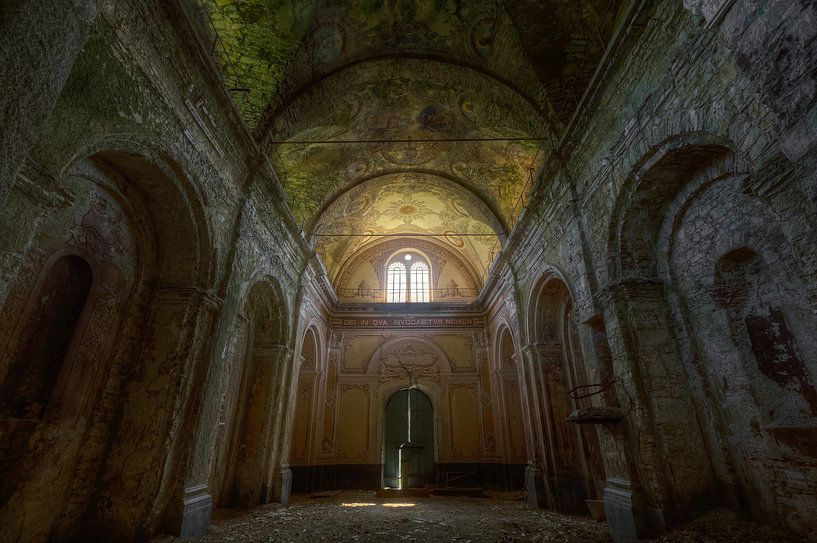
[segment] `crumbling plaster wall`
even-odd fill
[[[252,284],[263,280],[278,285],[285,322],[277,363],[280,367],[275,384],[276,419],[272,420],[267,499],[286,497],[286,427],[291,414],[292,365],[306,318],[321,315],[329,294],[318,280],[319,268],[286,214],[274,175],[258,156],[216,73],[199,54],[179,7],[137,1],[108,4],[94,22],[61,95],[19,177],[8,193],[2,216],[2,275],[0,304],[5,303],[29,253],[38,250],[37,234],[59,206],[71,206],[71,189],[60,186],[71,165],[111,151],[157,163],[183,181],[192,212],[200,222],[199,240],[181,239],[181,243],[204,243],[196,284],[155,284],[165,299],[139,299],[140,307],[182,303],[177,309],[186,313],[178,366],[168,366],[166,374],[146,374],[143,356],[98,361],[108,367],[98,395],[92,399],[94,417],[82,438],[86,447],[74,464],[64,466],[58,477],[71,479],[64,506],[52,523],[40,523],[38,514],[14,515],[2,537],[27,539],[38,534],[62,539],[93,528],[101,538],[144,537],[162,530],[192,534],[201,529],[201,518],[194,520],[197,504],[206,503],[219,424],[221,401],[225,396],[233,338]],[[141,321],[130,317],[111,340],[145,346]],[[158,200],[154,212],[168,218],[161,228],[173,230],[173,214],[184,214],[184,201]],[[127,178],[147,174],[138,168],[124,171],[124,198],[141,199],[148,188]],[[37,500],[26,505],[34,510],[60,505]],[[144,228],[134,235],[151,236]],[[150,324],[173,326],[170,321]]]
[[[742,467],[730,455],[761,448],[758,428],[724,429],[731,411],[756,410],[745,394],[720,395],[712,385],[747,390],[747,378],[734,374],[734,365],[719,363],[719,349],[738,350],[716,319],[701,306],[701,295],[714,286],[715,261],[720,255],[744,246],[761,253],[768,268],[791,286],[780,290],[793,329],[806,324],[814,306],[816,242],[813,222],[816,184],[814,121],[815,11],[807,2],[736,3],[719,2],[713,19],[688,11],[681,2],[657,2],[638,39],[618,51],[561,153],[565,160],[547,165],[544,179],[497,266],[494,292],[513,292],[511,317],[524,332],[520,347],[533,342],[529,312],[534,282],[548,269],[557,269],[570,287],[591,381],[602,382],[608,358],[616,381],[615,397],[626,417],[621,425],[600,426],[608,480],[624,486],[633,507],[647,510],[634,524],[648,522],[658,528],[678,514],[715,500],[750,509],[757,516],[803,532],[814,524],[814,455],[778,442],[779,465],[762,451]],[[645,231],[641,253],[659,261],[656,268],[638,271],[638,257],[623,253],[625,219]],[[809,354],[813,339],[801,333],[799,348]],[[812,362],[806,362],[805,379],[817,380]],[[637,200],[652,181],[654,199]],[[668,276],[672,274],[693,297],[692,303]],[[741,478],[745,470],[754,472],[752,487]],[[814,421],[805,410],[803,416],[813,436]],[[611,405],[605,395],[593,399],[597,405]],[[504,296],[496,294],[491,304],[507,304]],[[675,159],[676,170],[663,168]],[[745,503],[759,499],[761,506]]]
[[[486,297],[489,312],[509,322],[527,370],[531,367],[531,294],[542,272],[556,269],[570,289],[591,381],[602,382],[608,362],[616,381],[614,398],[596,397],[597,405],[621,404],[624,423],[599,429],[608,480],[632,490],[634,509],[642,498],[654,524],[671,520],[671,512],[691,509],[702,494],[714,489],[715,500],[740,505],[740,474],[719,446],[735,451],[756,436],[748,430],[725,431],[716,412],[744,407],[745,395],[720,396],[712,392],[713,383],[726,382],[733,373],[709,363],[716,354],[706,341],[718,341],[729,327],[728,312],[700,293],[713,285],[717,255],[705,243],[690,245],[689,240],[708,240],[724,253],[745,244],[760,254],[771,276],[794,285],[781,291],[794,330],[806,327],[814,304],[817,245],[813,222],[817,184],[815,177],[814,12],[805,2],[709,2],[729,9],[689,12],[680,1],[661,1],[639,38],[609,63],[610,69],[557,161],[549,163],[546,176],[498,264]],[[294,365],[307,321],[322,319],[330,294],[323,288],[318,264],[309,258],[286,214],[273,174],[258,160],[251,141],[206,60],[195,56],[184,24],[173,24],[174,8],[135,0],[108,5],[96,20],[59,99],[16,183],[3,190],[0,303],[5,303],[27,255],[35,248],[36,232],[66,199],[60,182],[70,166],[100,151],[115,150],[162,161],[187,182],[208,245],[197,285],[164,285],[193,299],[185,357],[170,379],[164,375],[161,389],[174,391],[154,404],[127,403],[131,395],[151,399],[139,358],[113,361],[96,403],[100,408],[85,437],[88,453],[107,449],[134,429],[121,428],[121,418],[133,422],[146,454],[137,461],[115,450],[105,463],[87,455],[77,471],[66,470],[83,488],[114,483],[127,492],[90,503],[70,497],[51,535],[70,537],[82,516],[99,521],[108,538],[146,536],[162,529],[183,531],[185,497],[206,496],[214,462],[221,404],[230,392],[222,376],[242,358],[237,347],[246,295],[257,281],[272,278],[284,294],[287,319],[276,417],[270,493],[286,478],[287,425],[293,414]],[[656,159],[699,145],[722,148],[718,155],[704,155],[707,167],[723,158],[714,174],[685,162],[683,186],[698,180],[709,185],[698,195],[670,194],[647,218],[678,217],[661,239],[685,242],[646,248],[659,256],[654,273],[621,274],[620,226],[637,201],[641,179]],[[756,457],[759,489],[770,492],[754,513],[803,531],[814,523],[814,458],[763,437],[785,453],[783,461],[770,468],[764,456]],[[35,536],[50,528],[19,521],[3,537]],[[141,341],[140,321],[130,319],[122,337],[131,345]],[[138,434],[157,408],[169,424]],[[535,468],[543,446],[528,447],[529,461]],[[721,312],[710,327],[708,309]],[[726,173],[738,178],[709,183]]]

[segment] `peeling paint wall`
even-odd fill
[[[468,332],[404,330],[387,339],[388,326],[339,333],[336,299],[322,265],[297,226],[266,151],[250,133],[203,42],[191,5],[135,0],[91,8],[85,45],[69,44],[54,73],[25,72],[62,89],[53,103],[33,104],[25,141],[9,146],[9,181],[0,191],[0,378],[5,391],[16,383],[51,391],[45,406],[35,393],[27,416],[6,401],[0,421],[1,540],[92,537],[102,540],[144,539],[165,531],[194,536],[206,530],[212,506],[288,499],[293,464],[378,465],[381,430],[376,421],[388,392],[407,383],[376,349],[411,344],[413,357],[442,414],[438,459],[458,464],[527,462],[525,477],[530,504],[578,511],[589,496],[603,498],[613,539],[626,542],[712,506],[727,505],[804,534],[813,533],[817,516],[815,314],[817,292],[817,143],[815,12],[812,2],[649,1],[643,11],[616,15],[623,28],[562,143],[550,160],[472,308],[482,322]],[[55,262],[67,255],[88,262],[93,277],[73,334],[61,366],[46,379],[25,381],[20,361],[49,306]],[[235,458],[245,428],[257,430],[250,461]],[[39,52],[22,48],[13,66],[34,65]],[[518,51],[500,25],[497,44],[507,55]],[[449,364],[435,374],[419,344]],[[564,397],[578,385],[599,392],[584,399]],[[544,101],[530,73],[519,84]],[[316,356],[302,345],[311,333]],[[63,43],[62,33],[53,33],[48,44]],[[587,425],[564,422],[573,413]],[[26,109],[11,105],[16,120]]]

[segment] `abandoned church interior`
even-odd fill
[[[487,529],[472,541],[537,541],[537,530],[570,525],[594,534],[540,540],[628,542],[663,538],[714,514],[776,541],[814,541],[817,535],[817,4],[810,0],[4,0],[0,10],[0,542],[208,540],[265,523],[257,541],[398,541],[444,510],[443,528],[471,511]],[[343,522],[384,514],[398,533],[357,531]],[[530,526],[525,539],[500,539],[505,510]],[[276,539],[300,514],[306,520],[298,536]],[[460,534],[450,526],[428,540],[447,540]]]

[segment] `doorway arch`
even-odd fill
[[[397,390],[387,401],[385,410],[383,483],[386,488],[416,488],[433,483],[435,471],[434,462],[434,415],[432,402],[428,395],[415,386]]]

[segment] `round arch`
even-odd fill
[[[170,152],[163,151],[133,135],[110,135],[83,142],[51,160],[60,164],[57,178],[63,190],[81,195],[63,207],[55,207],[46,214],[50,236],[38,252],[73,251],[88,259],[95,270],[86,325],[83,329],[81,372],[74,371],[74,363],[63,364],[66,382],[74,397],[59,416],[52,416],[50,433],[64,425],[71,427],[74,438],[64,439],[51,457],[41,457],[48,468],[74,473],[69,487],[48,474],[33,475],[25,493],[37,496],[44,529],[70,530],[87,506],[104,495],[108,507],[94,513],[92,525],[112,537],[128,538],[140,525],[149,532],[158,528],[184,477],[184,465],[194,446],[188,437],[195,429],[200,397],[193,391],[206,379],[206,364],[199,364],[202,332],[208,329],[217,300],[207,294],[212,286],[211,237],[202,199],[193,182]],[[110,377],[120,373],[129,376],[126,394],[115,394],[118,403],[100,410],[95,402],[112,388],[121,389],[122,383]],[[99,476],[106,480],[141,480],[140,486],[100,488],[94,482]],[[71,440],[87,438],[88,422],[95,420],[109,433],[81,443]],[[121,334],[125,327],[137,322],[147,323],[140,334]],[[142,472],[143,463],[130,462],[134,453],[157,469],[148,474]],[[76,503],[60,505],[69,490],[79,497]],[[81,211],[67,223],[63,219],[77,210]],[[33,488],[47,481],[49,488]],[[36,474],[39,468],[35,465],[28,472]],[[191,386],[172,386],[187,381]]]
[[[519,345],[510,325],[504,317],[501,317],[492,335],[493,356],[492,357],[494,364],[493,371],[501,370],[502,350],[503,343],[507,341],[506,336],[510,336],[510,341],[516,355],[519,356]]]
[[[277,119],[288,109],[292,107],[305,96],[313,92],[322,92],[322,88],[329,87],[333,80],[349,77],[348,73],[358,68],[374,63],[416,61],[422,61],[447,66],[451,69],[476,74],[481,78],[507,90],[517,96],[529,107],[539,115],[546,119],[547,109],[511,81],[477,64],[439,55],[430,54],[392,53],[389,54],[370,55],[353,60],[335,68],[291,93],[282,101],[269,107],[263,117],[264,133],[268,135],[264,143],[268,145],[273,129],[273,119]]]
[[[426,176],[441,180],[466,197],[470,196],[469,201],[475,203],[490,228],[496,233],[503,245],[507,239],[508,234],[507,225],[507,219],[494,201],[483,194],[468,182],[460,177],[449,172],[416,168],[407,169],[387,169],[365,175],[345,185],[330,195],[314,213],[309,225],[309,230],[316,233],[323,215],[327,211],[343,196],[352,190],[366,184],[376,184],[385,177],[397,175],[414,174]]]
[[[539,337],[540,332],[539,328],[542,323],[542,317],[541,312],[542,308],[541,299],[547,288],[553,287],[554,281],[562,284],[570,300],[575,300],[574,292],[572,287],[565,274],[555,266],[548,264],[545,269],[533,283],[528,295],[527,309],[525,313],[525,328],[527,336],[527,342],[531,344],[540,342],[543,339]]]
[[[115,179],[121,194],[117,198],[126,198],[129,205],[141,200],[136,212],[148,218],[156,232],[155,237],[159,244],[158,250],[164,254],[178,255],[163,266],[164,273],[169,274],[175,269],[185,270],[186,276],[165,277],[164,281],[192,284],[205,288],[210,286],[214,276],[210,249],[212,241],[211,230],[205,211],[206,200],[194,180],[195,176],[173,157],[173,153],[140,136],[127,134],[115,134],[98,138],[76,149],[60,172],[61,179],[69,175],[84,175],[80,171],[82,160],[90,160],[105,174]],[[184,212],[179,214],[179,205]]]
[[[734,173],[740,166],[741,159],[735,154],[733,143],[725,138],[705,132],[696,132],[669,137],[654,146],[633,166],[616,199],[611,212],[607,235],[608,247],[606,262],[608,281],[612,282],[631,276],[655,277],[657,272],[654,254],[660,222],[665,212],[645,212],[655,208],[655,202],[659,202],[661,206],[668,206],[676,195],[696,173],[708,167],[723,168],[726,162],[731,163],[725,168]],[[652,205],[645,205],[648,200]]]
[[[413,488],[433,483],[435,479],[435,461],[437,457],[438,430],[437,415],[432,397],[418,386],[411,386],[397,389],[384,397],[385,402],[383,427],[383,486],[394,488]]]
[[[257,505],[268,500],[268,489],[274,474],[277,453],[276,436],[282,422],[281,417],[270,417],[269,413],[274,412],[277,405],[281,405],[282,381],[288,374],[282,364],[288,360],[289,331],[286,299],[279,282],[272,276],[262,275],[247,287],[244,299],[242,314],[247,323],[246,348],[240,371],[236,373],[234,412],[230,423],[231,435],[226,438],[230,445],[224,460],[228,466],[223,475],[221,504],[246,506]]]
[[[476,291],[481,287],[480,276],[468,261],[442,243],[436,241],[432,241],[428,238],[406,237],[407,238],[390,239],[372,243],[353,255],[343,262],[338,271],[334,276],[333,282],[337,289],[351,288],[349,283],[358,266],[371,261],[384,262],[387,255],[391,255],[402,249],[413,249],[421,252],[432,261],[431,254],[436,253],[447,262],[453,264],[462,275],[467,283],[467,287]],[[434,275],[434,270],[439,271],[440,266],[432,266],[432,284],[439,277]],[[381,277],[381,284],[385,284],[384,277]]]
[[[315,345],[316,359],[315,370],[321,372],[325,371],[327,359],[324,346],[326,345],[326,339],[324,330],[317,318],[313,317],[308,321],[304,327],[304,331],[302,334],[302,340],[305,340],[307,336],[307,334],[311,332]],[[302,341],[301,349],[302,351],[304,346]]]
[[[440,371],[444,373],[451,373],[452,369],[447,356],[443,350],[434,342],[422,337],[416,336],[399,336],[401,337],[392,338],[384,342],[375,352],[370,358],[367,364],[366,373],[370,374],[375,372],[382,362],[382,357],[383,353],[401,344],[414,342],[419,343],[428,348],[434,356],[437,363],[441,365]]]

